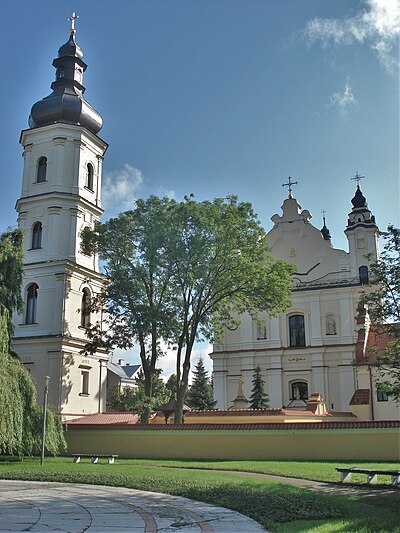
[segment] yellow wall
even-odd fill
[[[117,454],[121,457],[138,458],[147,458],[245,460],[245,459],[264,460],[274,459],[281,460],[373,460],[400,461],[400,437],[398,428],[363,428],[357,429],[288,430],[119,430],[93,430],[83,429],[66,431],[66,438],[68,445],[68,453],[106,453]]]

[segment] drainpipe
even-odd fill
[[[101,413],[101,408],[102,390],[102,361],[100,358],[99,363],[100,367],[99,372],[99,389],[98,406],[98,412]]]
[[[369,375],[370,386],[371,396],[371,412],[372,420],[375,420],[374,411],[374,396],[373,385],[372,374],[372,370],[370,365],[368,365]]]

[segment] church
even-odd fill
[[[97,256],[82,253],[80,245],[82,230],[99,220],[103,212],[101,205],[101,182],[103,161],[108,145],[99,135],[102,125],[102,118],[84,98],[83,76],[87,66],[83,60],[83,53],[75,41],[75,13],[71,18],[70,36],[54,60],[55,76],[51,94],[33,105],[28,128],[20,134],[24,160],[21,195],[16,204],[19,228],[24,232],[23,312],[13,317],[15,328],[12,346],[35,381],[40,399],[48,376],[49,380],[49,405],[66,420],[106,411],[107,368],[108,354],[100,350],[91,354],[84,354],[88,326],[102,322],[102,314],[89,311],[91,297],[101,292],[105,280],[99,269]],[[250,397],[254,368],[261,366],[271,408],[303,409],[314,392],[322,395],[330,411],[349,411],[349,405],[368,406],[367,416],[378,419],[399,419],[399,409],[392,401],[376,394],[371,368],[363,363],[367,341],[365,318],[358,308],[360,294],[369,277],[368,253],[374,259],[378,258],[378,228],[359,185],[360,176],[356,175],[357,187],[345,231],[349,245],[349,252],[334,248],[326,224],[320,231],[310,223],[311,213],[302,209],[292,194],[293,183],[289,177],[289,193],[282,206],[282,213],[272,216],[273,226],[267,236],[272,255],[295,265],[292,306],[285,315],[275,319],[261,313],[255,320],[248,315],[242,315],[240,326],[233,331],[226,331],[224,341],[212,352],[214,390],[218,408],[225,410],[232,405],[240,384],[246,397]]]
[[[360,188],[360,176],[356,173],[357,188],[351,201],[352,207],[345,230],[349,251],[334,248],[326,223],[320,230],[312,225],[310,211],[302,208],[292,194],[293,183],[290,176],[287,184],[289,192],[282,206],[282,213],[272,215],[273,228],[266,234],[272,257],[284,260],[294,265],[292,299],[292,305],[283,316],[274,318],[261,313],[256,318],[246,315],[240,316],[240,325],[234,331],[226,330],[222,344],[215,346],[211,356],[213,363],[213,380],[217,409],[231,408],[240,387],[245,398],[250,398],[254,368],[261,367],[271,408],[306,409],[307,401],[313,393],[319,393],[324,399],[330,412],[345,412],[351,409],[363,418],[374,419],[399,419],[400,408],[385,395],[376,390],[374,369],[366,363],[367,351],[372,338],[369,334],[366,311],[359,308],[360,295],[369,279],[369,262],[379,258],[379,234],[375,219]]]

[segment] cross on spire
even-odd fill
[[[359,187],[360,180],[365,178],[366,177],[361,175],[357,172],[359,171],[356,171],[354,177],[349,178],[352,180],[355,180],[357,183],[357,187]]]
[[[75,20],[76,20],[80,17],[74,12],[73,12],[71,17],[68,18],[68,19],[71,23],[71,28],[70,32],[73,36],[76,32],[75,27]]]
[[[288,198],[292,198],[292,187],[293,185],[297,185],[299,183],[296,181],[292,181],[291,182],[292,178],[290,175],[288,178],[288,182],[281,185],[284,187],[288,187]]]
[[[326,224],[326,220],[325,218],[326,210],[322,210],[321,212],[323,216],[323,221],[325,227]]]

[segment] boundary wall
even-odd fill
[[[79,453],[117,454],[123,458],[197,459],[210,460],[331,460],[383,461],[390,462],[400,461],[400,421],[380,421],[376,422],[271,424],[229,424],[153,425],[139,424],[125,427],[121,424],[102,426],[76,426],[65,424],[66,430],[65,435],[68,445],[68,454]]]

